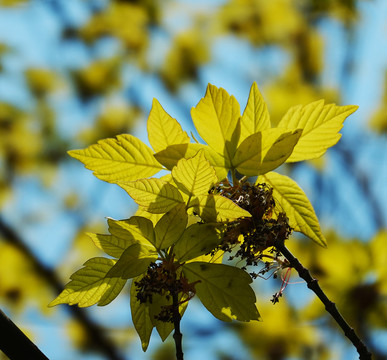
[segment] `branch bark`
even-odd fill
[[[10,320],[4,312],[0,310],[0,348],[4,353],[8,357],[13,360],[22,360],[26,359],[37,360],[49,360],[30,339]]]
[[[175,342],[176,354],[176,359],[179,360],[183,360],[184,356],[182,348],[182,334],[180,328],[181,316],[179,310],[179,304],[178,295],[177,291],[172,293],[173,305],[172,303],[173,308],[173,312],[174,332],[173,337]]]
[[[318,297],[325,306],[326,311],[331,315],[343,331],[346,337],[350,340],[357,350],[360,360],[372,360],[372,355],[364,343],[357,335],[355,331],[346,321],[338,310],[334,302],[330,301],[319,285],[317,279],[313,278],[308,269],[305,268],[299,261],[286,247],[283,241],[277,240],[275,244],[276,249],[288,260],[292,268],[296,270],[301,278],[306,281],[308,288],[312,290]]]

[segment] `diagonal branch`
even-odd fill
[[[5,240],[8,241],[25,255],[29,259],[32,261],[36,273],[44,279],[58,295],[63,289],[63,285],[53,270],[47,267],[39,261],[25,244],[17,232],[11,227],[0,217],[0,233]],[[74,318],[75,318],[80,322],[87,332],[90,343],[110,360],[123,360],[114,343],[103,334],[103,330],[98,324],[94,323],[84,310],[75,306],[69,306],[68,308]]]
[[[357,350],[360,360],[372,360],[372,355],[369,351],[366,346],[351,327],[349,325],[338,310],[335,304],[331,301],[329,299],[318,284],[318,280],[312,277],[308,269],[305,268],[299,261],[286,247],[283,241],[279,240],[276,240],[275,245],[276,249],[288,260],[290,264],[298,273],[301,278],[306,281],[308,288],[312,290],[318,297],[325,306],[326,311],[331,315],[343,331],[346,337],[350,340]]]

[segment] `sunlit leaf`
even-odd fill
[[[178,161],[183,158],[187,159],[192,157],[196,155],[199,150],[203,150],[206,158],[209,162],[214,168],[216,172],[218,179],[222,180],[227,177],[228,169],[230,169],[230,163],[221,155],[206,145],[194,143],[184,144],[169,145],[166,149],[159,152],[154,155],[156,159],[168,169],[172,170],[173,167],[177,165]]]
[[[132,216],[131,218],[124,220],[114,220],[108,217],[109,232],[113,235],[121,239],[123,239],[127,242],[128,246],[134,243],[142,243],[146,245],[154,244],[155,240],[154,232],[152,223],[149,219],[139,216]]]
[[[174,253],[179,262],[185,262],[199,256],[207,253],[216,247],[220,243],[221,239],[219,231],[216,226],[216,224],[202,223],[198,223],[192,225],[186,229],[179,241],[176,244],[174,248]]]
[[[120,258],[107,274],[107,277],[120,277],[124,279],[129,279],[140,275],[145,272],[148,268],[151,262],[153,262],[157,259],[158,255],[156,249],[152,246],[148,246],[144,244],[136,243],[127,248],[122,254]]]
[[[129,134],[117,135],[117,139],[110,138],[101,140],[96,144],[92,145],[85,149],[81,150],[72,150],[67,153],[83,163],[87,169],[92,170],[94,175],[100,179],[112,183],[116,183],[122,181],[130,181],[151,176],[162,170],[162,166],[154,157],[151,149],[137,138]]]
[[[224,321],[230,321],[234,319],[241,321],[259,320],[260,316],[255,305],[256,298],[253,290],[249,285],[252,281],[251,277],[244,271],[238,268],[221,264],[217,264],[201,262],[186,263],[183,267],[183,273],[190,282],[200,281],[195,286],[197,295],[205,307],[217,318]]]
[[[236,169],[243,175],[252,176],[263,174],[276,168],[282,164],[291,154],[295,145],[300,137],[302,130],[287,131],[286,129],[272,128],[251,135],[244,140],[238,148],[234,158],[232,162]]]
[[[178,188],[190,198],[195,195],[207,194],[209,189],[217,182],[217,177],[214,170],[204,156],[204,151],[200,150],[196,155],[188,160],[184,159],[179,160],[177,166],[172,169],[172,173],[173,179]]]
[[[346,118],[358,109],[358,106],[351,105],[345,106],[339,106],[332,104],[324,105],[324,100],[320,100],[304,106],[299,105],[291,108],[289,110],[279,122],[278,127],[291,130],[296,129],[303,129],[302,134],[297,144],[294,148],[292,155],[287,160],[287,162],[293,162],[311,159],[319,157],[325,153],[328,148],[336,144],[339,140],[341,136],[340,131]]]
[[[144,208],[149,212],[154,213],[164,213],[168,211],[178,204],[183,202],[182,196],[177,188],[170,184],[160,179],[154,178],[149,179],[141,179],[136,181],[125,183],[121,183],[119,184],[134,200],[138,205]]]
[[[167,113],[156,99],[153,99],[152,108],[148,120],[147,125],[148,135],[149,141],[156,153],[164,149],[168,146],[174,144],[189,143],[190,139],[186,132],[182,130],[180,124]]]
[[[262,183],[264,182],[273,188],[273,195],[276,201],[289,219],[289,224],[294,230],[302,233],[320,245],[326,247],[326,240],[321,231],[318,219],[309,200],[297,183],[288,177],[274,172],[270,172],[257,178],[257,182]]]
[[[135,282],[140,281],[143,276],[140,276],[133,279],[131,286],[130,293],[130,299],[131,313],[133,324],[140,338],[142,344],[142,348],[144,352],[147,350],[149,343],[151,334],[154,326],[153,325],[149,313],[149,306],[145,303],[140,303],[136,296],[137,292],[136,291]]]
[[[221,221],[234,220],[240,217],[250,217],[251,215],[249,212],[243,209],[236,204],[231,200],[227,198],[220,195],[214,195],[203,195],[193,198],[190,204],[199,215],[203,219],[208,222],[217,221]]]
[[[240,108],[238,103],[234,96],[230,96],[224,89],[209,84],[204,98],[200,100],[196,107],[191,109],[191,115],[195,126],[199,134],[208,145],[217,152],[225,157],[229,162],[233,159],[239,139],[240,133]]]
[[[260,92],[256,83],[254,82],[251,87],[249,96],[247,104],[245,109],[241,118],[241,133],[239,141],[239,145],[245,139],[249,136],[263,130],[269,129],[271,126],[269,113],[265,102]]]
[[[112,235],[97,234],[91,233],[86,233],[92,240],[95,245],[102,250],[107,254],[115,258],[119,258],[125,249],[134,243],[131,239],[126,238],[122,238]]]
[[[116,277],[107,277],[106,275],[116,263],[116,260],[100,257],[96,257],[88,260],[81,269],[70,276],[71,280],[65,287],[61,294],[49,304],[50,307],[55,305],[67,303],[71,305],[78,304],[79,307],[86,307],[98,303],[99,306],[103,306],[108,304],[118,296],[126,282],[126,280]]]
[[[184,203],[177,205],[165,214],[163,216],[157,223],[155,227],[155,232],[156,238],[155,247],[158,249],[164,249],[170,246],[180,238],[184,231],[186,227],[188,219]]]

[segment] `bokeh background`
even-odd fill
[[[88,258],[101,255],[84,232],[105,232],[105,217],[120,219],[129,218],[137,208],[122,189],[97,179],[79,163],[66,154],[67,150],[86,147],[100,139],[123,133],[133,133],[147,143],[146,122],[154,96],[188,131],[193,131],[189,111],[204,95],[207,83],[222,87],[235,96],[244,108],[252,81],[256,81],[268,104],[272,122],[276,123],[289,107],[323,98],[328,102],[360,105],[359,110],[346,121],[340,142],[321,159],[284,166],[281,170],[297,181],[311,199],[328,241],[328,249],[323,249],[303,238],[293,237],[287,245],[319,280],[321,285],[379,360],[387,358],[387,87],[387,0],[148,0],[0,0],[0,308],[53,360],[84,359],[174,359],[174,346],[170,339],[163,344],[154,332],[148,352],[144,353],[131,323],[128,288],[110,306],[81,309],[65,306],[47,307],[70,277]],[[255,280],[257,304],[264,322],[246,324],[236,323],[226,324],[214,319],[197,301],[192,301],[182,322],[183,342],[186,359],[250,360],[356,359],[357,353],[304,284],[293,274],[281,302],[273,306],[270,299],[281,285],[281,279]]]

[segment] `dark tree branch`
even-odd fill
[[[36,273],[44,279],[58,295],[63,289],[63,285],[53,270],[47,267],[36,257],[34,255],[22,240],[18,233],[12,228],[0,217],[0,233],[5,240],[8,241],[25,255],[33,264]],[[84,310],[75,306],[68,306],[69,311],[72,313],[73,317],[79,321],[85,329],[88,335],[88,341],[95,348],[105,355],[107,359],[114,360],[123,360],[123,357],[120,356],[116,347],[103,333],[103,329],[95,323],[90,318]],[[5,332],[1,331],[1,335]],[[30,357],[24,357],[25,359]]]
[[[172,303],[173,308],[173,312],[174,332],[173,337],[175,342],[176,354],[176,359],[179,360],[183,360],[184,354],[183,356],[182,343],[182,334],[180,328],[181,316],[179,310],[179,303],[178,294],[176,291],[172,293],[173,305]]]
[[[4,353],[7,356],[12,360],[22,360],[26,359],[37,360],[49,360],[28,337],[8,318],[4,312],[0,310],[0,348]]]
[[[372,354],[368,350],[366,346],[356,334],[354,329],[350,327],[338,310],[335,304],[331,301],[329,299],[320,287],[318,283],[318,280],[313,278],[310,273],[286,247],[283,241],[277,240],[275,244],[276,249],[281,252],[284,257],[288,260],[292,268],[296,270],[301,278],[306,281],[308,288],[312,290],[318,297],[325,306],[326,311],[331,315],[343,331],[346,337],[350,340],[357,350],[360,360],[372,360]]]

